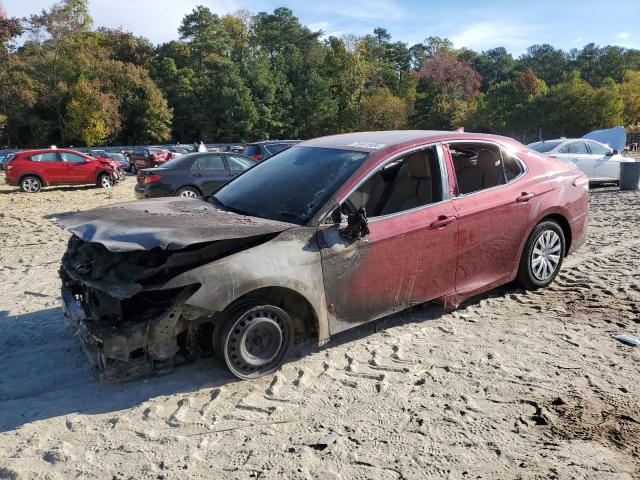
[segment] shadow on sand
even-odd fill
[[[214,358],[205,358],[193,363],[176,367],[168,374],[135,379],[120,383],[108,383],[100,380],[90,366],[77,338],[65,327],[61,307],[13,316],[0,310],[0,329],[3,333],[0,343],[0,431],[7,431],[35,421],[76,413],[89,414],[103,414],[134,407],[155,397],[195,391],[204,388],[216,388],[239,381],[228,372],[222,363]],[[413,323],[422,323],[440,318],[445,312],[440,306],[428,303],[349,330],[333,336],[331,342],[320,349],[314,344],[297,345],[288,360],[292,361],[326,348],[331,348],[357,341],[374,333]],[[493,297],[514,291],[513,287],[498,289],[465,303],[462,307],[472,305],[489,296]]]

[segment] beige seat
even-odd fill
[[[369,216],[373,215],[373,212],[383,194],[385,187],[385,183],[380,173],[378,172],[371,177],[354,192],[350,195],[349,200],[355,208],[356,210],[363,206],[364,206],[367,214]]]
[[[504,184],[504,174],[498,153],[490,150],[481,150],[478,155],[477,166],[482,173],[482,188],[484,189],[493,187],[499,185]]]
[[[390,195],[380,214],[384,215],[402,211],[428,204],[432,202],[432,186],[430,164],[433,159],[429,151],[419,151],[404,157],[404,163],[398,172],[390,188]]]

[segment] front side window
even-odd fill
[[[56,152],[50,152],[46,153],[36,154],[30,157],[31,161],[38,162],[56,162],[60,161]]]
[[[206,155],[198,158],[193,167],[194,169],[203,170],[212,170],[223,169],[225,168],[223,159],[221,155]]]
[[[456,143],[449,146],[455,170],[459,194],[468,194],[502,185],[507,181],[500,148],[495,144],[475,143]],[[517,177],[519,172],[511,172],[511,176],[515,173]],[[511,164],[511,169],[516,168]]]
[[[312,218],[358,168],[369,154],[364,152],[326,148],[295,146],[287,149],[278,154],[259,163],[218,190],[213,198],[227,209],[240,213],[302,225]]]
[[[66,162],[83,163],[85,161],[83,157],[79,155],[67,152],[60,152],[61,158],[62,156],[62,161]]]
[[[568,153],[575,154],[589,154],[589,152],[584,142],[580,141],[578,142],[573,142],[568,145]]]
[[[420,151],[416,151],[394,160],[381,168],[354,191],[343,204],[347,211],[355,212],[363,206],[369,218],[397,213],[441,201],[442,197],[442,184],[437,149],[433,146]]]
[[[607,155],[610,151],[608,148],[601,144],[594,142],[588,142],[588,145],[590,150],[592,154],[597,155]]]

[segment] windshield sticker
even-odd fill
[[[347,145],[349,147],[355,147],[369,149],[376,150],[384,147],[386,145],[384,144],[375,143],[361,142],[357,141]]]

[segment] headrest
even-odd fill
[[[489,171],[500,167],[500,159],[497,153],[490,150],[480,150],[477,160],[477,167],[484,171]]]
[[[426,151],[420,151],[411,154],[405,157],[405,161],[408,168],[408,173],[409,177],[414,178],[430,178],[429,157]]]

